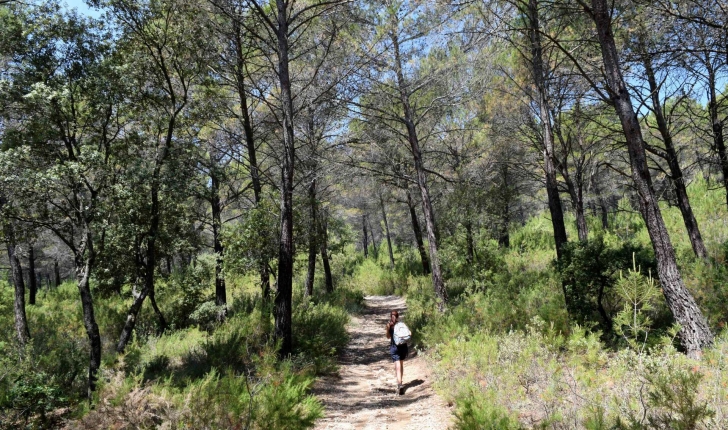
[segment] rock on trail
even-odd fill
[[[340,356],[340,374],[320,378],[315,385],[313,392],[324,403],[325,415],[316,425],[316,430],[381,429],[412,430],[447,429],[452,425],[452,415],[447,405],[433,390],[431,374],[425,361],[411,347],[409,356],[404,363],[404,395],[397,395],[393,364],[388,352],[389,341],[386,337],[385,328],[391,310],[399,310],[401,319],[406,322],[406,301],[400,296],[367,296],[365,300],[365,308],[361,314],[353,316],[350,324],[347,328],[350,336],[350,342]]]

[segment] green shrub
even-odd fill
[[[316,304],[306,301],[295,306],[292,317],[293,337],[294,341],[293,348],[296,353],[301,355],[303,360],[312,363],[317,373],[334,370],[336,356],[346,345],[349,338],[345,327],[349,320],[349,316],[344,309],[325,303]]]
[[[633,266],[633,262],[646,271],[650,270],[654,273],[655,262],[651,251],[632,242],[619,242],[610,246],[601,235],[586,242],[572,242],[565,244],[562,250],[562,258],[555,264],[560,274],[566,299],[566,304],[570,315],[578,324],[596,322],[606,334],[612,331],[612,319],[616,310],[614,306],[616,301],[613,287],[620,272],[628,270]]]
[[[493,402],[478,391],[472,391],[458,397],[456,401],[457,407],[455,412],[456,422],[456,428],[464,430],[519,430],[523,428],[517,420],[510,416],[508,412]]]

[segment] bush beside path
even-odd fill
[[[325,417],[317,422],[316,429],[395,429],[399,430],[412,429],[422,430],[449,428],[452,423],[452,414],[449,408],[433,389],[431,372],[424,359],[413,348],[405,362],[404,379],[405,391],[403,395],[397,395],[393,366],[387,350],[388,341],[385,336],[384,329],[390,311],[396,309],[406,323],[406,301],[400,296],[366,296],[364,309],[360,314],[352,316],[352,320],[347,329],[350,337],[350,342],[340,356],[340,369],[338,374],[320,378],[313,391],[325,406]]]

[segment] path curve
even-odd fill
[[[325,408],[325,417],[316,423],[315,429],[320,430],[378,430],[385,429],[408,430],[437,430],[449,428],[452,424],[451,410],[433,390],[431,373],[424,359],[411,349],[404,368],[404,379],[405,393],[397,396],[393,365],[388,353],[388,341],[385,336],[384,328],[391,310],[398,310],[402,319],[406,322],[406,304],[404,298],[397,296],[366,296],[364,309],[359,315],[353,315],[347,330],[351,339],[339,358],[340,369],[338,375],[321,377],[314,386],[313,393],[322,401]]]

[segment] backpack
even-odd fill
[[[402,322],[397,322],[394,327],[393,332],[393,337],[395,345],[401,345],[406,344],[411,337],[411,332],[409,328]]]

